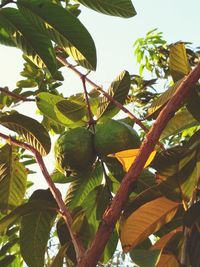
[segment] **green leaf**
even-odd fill
[[[29,214],[33,211],[39,211],[46,210],[55,211],[57,210],[57,206],[53,203],[49,201],[43,200],[35,200],[21,205],[19,206],[8,214],[9,215],[4,216],[0,221],[0,233],[4,233],[8,227],[12,225],[20,218],[24,215]]]
[[[175,114],[175,115],[167,124],[161,135],[160,139],[162,140],[172,135],[175,135],[183,131],[184,130],[194,126],[198,126],[199,124],[199,123],[191,114],[191,113],[186,110],[183,110],[179,112]]]
[[[134,7],[133,6],[131,1],[129,0],[108,0],[110,1],[104,0],[75,0],[78,2],[94,10],[104,14],[126,18],[132,17],[136,15],[136,12]]]
[[[33,119],[17,112],[12,113],[14,114],[7,115],[3,115],[0,119],[0,124],[1,124],[11,130],[17,132],[20,136],[25,141],[36,149],[42,156],[46,156],[50,151],[51,147],[51,141],[48,133],[46,130],[40,123]]]
[[[87,30],[79,20],[78,18],[74,16],[71,12],[64,8],[47,0],[18,0],[17,4],[19,8],[23,13],[37,28],[50,36],[50,38],[66,51],[70,56],[82,66],[92,70],[96,70],[96,50],[94,42],[91,36]]]
[[[191,91],[189,97],[187,98],[187,102],[186,106],[188,110],[193,116],[196,120],[200,122],[200,114],[199,110],[200,104],[200,85],[196,86],[194,87],[196,88],[191,88]]]
[[[112,83],[108,90],[108,94],[123,105],[124,104],[128,94],[130,87],[130,76],[128,72],[127,71],[123,71]],[[118,108],[104,96],[101,100],[97,111],[97,116],[98,118],[103,117],[112,117],[118,113],[121,110]]]
[[[15,155],[12,150],[12,147],[7,144],[0,148],[0,210],[6,213],[22,203],[25,194],[27,177],[27,173],[25,168],[23,164],[18,161]]]
[[[107,263],[113,256],[116,250],[119,239],[118,235],[116,230],[115,229],[111,236],[106,246],[105,247],[104,252],[102,258],[102,260],[100,260],[104,263]]]
[[[3,267],[7,267],[11,266],[11,264],[15,259],[16,256],[14,255],[8,255],[6,256],[2,259],[0,261],[0,266]]]
[[[30,213],[22,216],[21,222],[20,233],[20,247],[22,256],[26,263],[30,267],[44,267],[44,257],[47,244],[52,226],[55,219],[56,213],[55,211],[46,210],[42,210],[34,210]],[[32,195],[29,200],[29,202],[34,201],[38,199],[42,200],[48,200],[55,204],[53,197],[50,192],[51,191],[45,190],[36,190]]]
[[[138,249],[134,249],[130,252],[130,256],[134,263],[135,263],[139,266],[144,267],[155,267],[157,264],[159,260],[161,254],[161,250],[148,250]]]
[[[16,47],[16,43],[15,43],[10,35],[10,34],[9,30],[5,27],[1,26],[0,31],[0,43],[3,45],[14,47]],[[1,20],[0,21],[0,25],[2,25]]]
[[[148,118],[154,116],[152,115],[157,115],[162,109],[164,106],[171,98],[175,93],[177,88],[178,88],[182,81],[183,80],[179,80],[171,86],[170,86],[168,90],[167,90],[163,93],[156,99],[153,102],[150,106],[148,110]]]
[[[41,67],[41,64],[44,64],[48,68],[52,75],[54,75],[57,69],[56,59],[55,55],[50,39],[39,31],[33,26],[30,23],[22,14],[19,10],[12,8],[4,8],[0,10],[0,25],[6,29],[10,36],[13,40],[18,48],[22,49],[24,53],[28,56],[33,59],[38,55],[40,63],[37,65]]]
[[[52,120],[56,123],[67,126],[71,128],[77,127],[79,126],[83,126],[87,123],[86,122],[82,121],[79,121],[75,123],[62,114],[58,109],[56,105],[58,102],[66,100],[62,96],[49,93],[45,92],[42,92],[38,94],[36,98],[36,103],[39,110],[47,117]]]
[[[173,44],[170,49],[169,58],[169,67],[172,77],[175,82],[181,79],[190,72],[190,68],[184,43],[179,42],[174,44]]]
[[[102,180],[102,168],[100,164],[98,164],[92,172],[86,175],[83,174],[83,176],[79,175],[76,180],[77,181],[72,182],[68,190],[66,198],[66,203],[69,208],[72,209],[78,206],[80,206],[83,201],[92,190],[96,187],[101,184]]]
[[[67,118],[74,122],[81,120],[85,115],[86,113],[86,106],[84,102],[69,100],[66,99],[66,100],[59,101],[56,105],[57,109]]]
[[[38,85],[36,81],[32,79],[28,79],[26,80],[21,80],[16,83],[17,88],[18,87],[25,88],[33,88],[37,86]]]

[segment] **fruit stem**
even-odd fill
[[[93,118],[93,113],[92,113],[90,104],[87,90],[86,85],[86,75],[82,75],[81,77],[82,85],[83,83],[83,88],[84,92],[85,100],[87,107],[89,118],[88,124],[90,129],[90,126],[92,126],[93,131],[95,134],[95,126],[94,128],[95,120]]]
[[[92,85],[96,91],[98,91],[101,93],[116,106],[125,113],[137,124],[147,133],[149,132],[149,129],[143,124],[141,120],[140,120],[125,107],[106,92],[99,86],[87,77],[85,75],[85,81]],[[63,64],[65,66],[75,72],[81,79],[83,75],[78,69],[77,71],[76,67],[69,63],[68,62],[68,61],[60,56],[57,56],[57,60]],[[158,141],[158,145],[160,146],[161,150],[165,150],[163,144]]]

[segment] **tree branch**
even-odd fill
[[[80,261],[77,265],[77,267],[94,267],[97,263],[102,254],[105,247],[115,226],[115,225],[121,214],[121,212],[124,208],[130,194],[129,190],[134,184],[142,171],[147,160],[150,154],[153,150],[155,146],[158,141],[161,134],[168,122],[173,116],[189,93],[192,86],[197,82],[200,77],[200,62],[184,79],[178,87],[176,92],[163,109],[160,113],[156,120],[154,124],[147,135],[141,146],[140,151],[129,171],[123,179],[120,187],[110,206],[108,207],[103,216],[102,223],[101,223],[93,241],[90,248],[86,252]]]
[[[42,157],[37,150],[30,145],[26,143],[17,140],[13,138],[2,133],[0,133],[0,137],[7,141],[11,144],[25,149],[29,151],[34,155],[37,162],[46,181],[57,203],[59,208],[59,212],[60,212],[68,228],[77,256],[77,260],[80,259],[84,251],[84,249],[80,241],[76,235],[72,232],[72,224],[73,220],[70,213],[66,207],[61,194],[53,182],[49,173],[46,167]]]
[[[147,133],[148,133],[149,129],[133,114],[125,107],[111,96],[106,92],[99,86],[87,77],[85,77],[85,81],[86,81],[93,86],[95,87],[93,88],[101,93],[117,107],[125,113],[137,124]],[[70,69],[75,73],[81,78],[84,75],[72,65],[67,62],[67,60],[59,56],[57,56],[57,60],[63,64],[65,66]],[[165,149],[162,143],[158,142],[158,144],[162,150],[166,150]]]
[[[35,102],[35,99],[25,97],[21,95],[14,93],[10,91],[9,91],[8,87],[3,87],[5,88],[0,87],[0,92],[1,92],[9,96],[11,96],[11,97],[20,101],[27,102]]]

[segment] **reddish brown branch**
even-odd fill
[[[72,221],[73,221],[70,213],[66,207],[61,194],[59,190],[58,190],[53,182],[49,173],[46,167],[42,157],[37,150],[30,145],[26,143],[17,140],[13,138],[2,133],[0,133],[0,137],[7,141],[11,144],[25,149],[29,151],[34,155],[37,162],[46,181],[57,203],[59,208],[59,212],[60,212],[67,226],[70,233],[73,244],[76,252],[77,258],[78,259],[80,259],[84,251],[84,249],[80,241],[76,235],[72,232]]]
[[[9,96],[11,96],[11,97],[20,101],[27,102],[35,102],[35,99],[25,97],[21,95],[14,93],[10,91],[9,91],[8,87],[3,87],[5,88],[0,87],[0,92],[1,92]]]
[[[156,120],[154,124],[147,135],[141,146],[140,151],[136,159],[132,165],[129,171],[125,176],[117,193],[110,205],[104,213],[102,222],[90,247],[86,252],[76,267],[94,267],[97,263],[102,254],[105,247],[112,233],[116,223],[119,218],[122,211],[128,199],[129,194],[130,194],[129,190],[137,180],[138,177],[142,171],[147,160],[149,156],[153,150],[155,146],[158,141],[161,134],[168,122],[173,116],[189,93],[190,89],[196,83],[200,77],[200,62],[182,82],[177,89],[175,94],[166,105],[160,113]]]

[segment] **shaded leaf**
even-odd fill
[[[25,194],[27,177],[27,173],[25,168],[24,165],[17,160],[15,155],[12,150],[12,147],[7,144],[0,148],[0,210],[5,213],[6,213],[22,203]]]
[[[127,71],[123,71],[112,83],[108,90],[108,94],[116,100],[122,104],[124,104],[130,88],[130,75]],[[118,113],[119,112],[119,108],[118,108],[104,96],[103,96],[99,104],[99,106],[97,112],[97,116],[98,118],[106,116],[107,117],[112,117]]]
[[[179,42],[174,44],[170,47],[169,58],[169,67],[172,77],[175,82],[181,79],[190,72],[190,68],[184,43]]]
[[[118,235],[116,230],[115,229],[111,236],[106,246],[105,247],[104,252],[102,257],[101,262],[106,263],[112,258],[114,253],[116,250],[118,242]]]
[[[138,266],[143,267],[153,267],[157,266],[157,264],[159,260],[161,252],[160,250],[154,250],[154,251],[138,249],[133,249],[130,253],[131,258],[135,264],[136,263]]]
[[[131,1],[129,0],[112,0],[108,1],[104,0],[75,0],[78,2],[96,11],[100,12],[104,14],[122,17],[127,18],[135,16],[136,14],[135,8],[133,6]]]
[[[12,37],[13,41],[18,48],[22,49],[25,54],[35,62],[37,55],[39,56],[39,61],[37,65],[40,67],[45,64],[53,76],[57,69],[55,53],[52,46],[50,39],[35,28],[22,14],[19,10],[12,8],[4,8],[0,10],[0,25],[5,28],[8,33],[9,31],[9,36]],[[40,40],[40,42],[37,41]]]
[[[65,245],[61,247],[53,260],[52,264],[51,262],[51,267],[63,267],[63,261],[66,254],[67,246],[68,245]]]
[[[184,110],[179,112],[167,123],[167,124],[161,135],[160,139],[162,140],[172,135],[175,135],[179,133],[188,128],[199,125],[199,123],[191,114],[191,113],[186,110]]]
[[[126,219],[121,218],[120,227],[120,238],[122,246],[124,252],[128,252],[138,244],[144,240],[150,235],[155,232],[159,229],[165,224],[172,220],[178,209],[181,204],[173,202],[164,197],[160,197],[143,205],[134,212]]]
[[[192,88],[189,96],[187,99],[187,103],[186,106],[188,110],[199,123],[200,121],[200,113],[199,109],[200,105],[200,86],[198,85],[199,86],[195,86],[195,88]]]
[[[46,156],[50,151],[51,147],[51,141],[48,133],[44,127],[37,121],[36,120],[21,114],[17,112],[15,112],[9,115],[5,115],[0,117],[0,124],[1,124],[11,130],[17,132],[20,136],[22,138],[29,144],[35,148],[42,156]]]
[[[0,266],[3,267],[9,267],[13,261],[14,261],[16,256],[14,255],[8,255],[6,256],[2,259],[0,261]]]
[[[199,222],[200,212],[200,201],[199,201],[195,203],[185,212],[183,219],[183,224],[188,227],[191,228],[198,220]]]
[[[61,47],[76,61],[82,66],[90,69],[95,70],[96,68],[96,50],[94,42],[91,36],[87,30],[77,17],[72,14],[71,12],[64,8],[47,0],[18,0],[17,4],[19,8],[23,13],[38,29],[42,31],[52,39],[56,43]]]
[[[171,86],[157,98],[154,100],[148,109],[148,114],[147,118],[151,118],[153,115],[157,115],[166,104],[171,98],[175,93],[180,84],[181,84],[182,80],[179,80]]]
[[[22,216],[21,222],[20,233],[20,248],[22,256],[25,261],[29,267],[44,267],[44,257],[47,244],[49,237],[50,232],[56,215],[55,211],[46,210],[42,210],[34,210],[30,213]],[[34,201],[38,199],[43,200],[47,200],[53,203],[55,203],[54,199],[49,190],[36,190],[32,195],[29,200],[29,202]]]
[[[124,171],[128,172],[129,169],[134,162],[136,158],[139,153],[140,149],[130,149],[122,151],[109,155],[109,156],[113,156],[116,157],[123,166]],[[145,168],[150,165],[150,164],[154,158],[156,154],[156,153],[155,149],[150,155],[145,164],[144,168]]]
[[[86,112],[86,106],[84,102],[73,101],[71,100],[66,99],[66,100],[59,101],[56,105],[57,109],[66,117],[72,121],[75,122],[80,120],[85,116]]]
[[[35,200],[21,205],[16,208],[7,215],[0,220],[0,233],[3,233],[9,226],[13,224],[22,216],[30,213],[34,210],[35,211],[47,210],[56,211],[57,209],[57,207],[54,203],[54,206],[51,202],[43,200]]]
[[[83,176],[79,175],[75,181],[71,183],[67,193],[66,199],[66,203],[69,208],[72,209],[78,206],[80,206],[83,201],[92,190],[96,187],[101,184],[102,180],[102,174],[103,176],[102,168],[100,164],[97,164],[97,165],[93,171],[92,172],[85,175],[83,173]]]
[[[189,236],[188,239],[188,250],[189,260],[192,267],[199,267],[200,265],[200,252],[199,254],[200,248],[200,235],[199,228],[199,224],[198,222],[197,226],[193,227],[192,231],[191,231]]]

